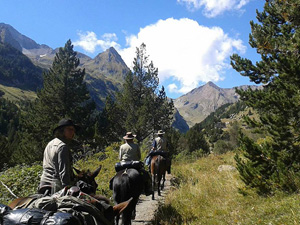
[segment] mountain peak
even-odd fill
[[[95,57],[95,62],[98,63],[103,62],[112,63],[116,63],[120,64],[125,65],[124,61],[123,60],[119,54],[115,49],[114,47],[110,47],[110,48],[103,52],[99,54]]]
[[[211,81],[207,82],[204,86],[208,86],[219,89],[219,87],[215,84],[212,82]]]
[[[105,51],[107,51],[113,54],[115,54],[119,55],[119,54],[115,49],[114,47],[110,47],[110,48]]]

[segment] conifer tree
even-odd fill
[[[210,153],[209,152],[209,145],[206,140],[204,135],[203,132],[199,132],[195,129],[190,129],[186,134],[185,136],[187,140],[187,145],[189,153],[190,152],[196,151],[201,149],[204,154]]]
[[[112,96],[108,96],[106,99],[105,106],[99,115],[97,121],[97,125],[95,129],[98,131],[97,134],[96,139],[99,140],[98,143],[101,143],[103,147],[109,145],[114,142],[118,142],[120,137],[126,133],[126,130],[123,125],[123,121],[125,121],[125,115],[123,111],[119,108]]]
[[[168,99],[163,85],[157,96],[155,96],[155,104],[153,112],[154,122],[153,126],[154,130],[158,130],[161,129],[166,130],[170,129],[171,123],[169,121],[173,119],[174,109],[174,104],[172,99]]]
[[[143,140],[152,133],[159,127],[162,129],[170,127],[171,122],[171,118],[170,116],[173,111],[173,101],[168,101],[163,87],[159,92],[158,87],[159,82],[158,75],[158,69],[154,67],[153,62],[149,62],[149,57],[146,53],[146,45],[142,44],[136,51],[136,56],[133,62],[133,71],[130,71],[127,75],[123,86],[123,90],[117,97],[117,105],[124,113],[123,127],[128,131],[130,130],[136,134],[139,141]]]
[[[28,162],[42,159],[43,151],[48,141],[49,141],[54,137],[52,132],[60,119],[65,118],[70,118],[76,123],[81,125],[82,129],[78,135],[79,139],[88,139],[93,137],[94,128],[95,104],[91,99],[84,80],[85,70],[78,67],[80,62],[76,55],[78,54],[73,50],[73,46],[70,40],[68,40],[63,48],[60,48],[54,59],[52,66],[48,72],[44,73],[44,84],[42,89],[37,94],[37,99],[32,105],[30,110],[23,117],[23,122],[24,130],[22,139],[22,149],[16,153],[16,158],[23,154],[23,161]]]
[[[250,60],[242,58],[235,54],[231,56],[233,68],[257,84],[264,84],[264,89],[256,91],[238,91],[238,92],[247,105],[252,107],[258,111],[260,115],[259,119],[254,119],[246,118],[247,123],[266,135],[265,139],[256,141],[242,134],[240,139],[241,143],[241,154],[236,156],[237,166],[241,176],[244,181],[248,186],[256,188],[259,193],[264,194],[269,194],[278,188],[285,191],[292,192],[299,190],[300,186],[300,144],[299,140],[300,94],[300,19],[300,0],[270,0],[265,3],[263,12],[257,12],[257,18],[259,23],[250,22],[252,31],[249,43],[261,56],[261,60],[254,65]]]

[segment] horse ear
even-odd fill
[[[81,173],[81,171],[77,169],[74,167],[73,166],[74,171],[78,174],[77,175]]]
[[[102,165],[101,165],[92,173],[92,177],[95,178],[99,173],[102,167]]]

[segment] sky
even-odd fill
[[[250,21],[256,22],[256,10],[262,11],[265,0],[0,0],[0,22],[9,24],[22,34],[30,38],[39,44],[45,44],[54,49],[65,45],[70,38],[75,50],[93,58],[111,47],[116,49],[130,69],[132,66],[133,60],[136,55],[136,50],[143,42],[146,46],[146,53],[158,71],[160,87],[164,86],[167,96],[171,98],[177,98],[210,81],[222,88],[230,88],[242,85],[254,85],[247,77],[243,77],[230,66],[230,56],[236,53],[255,62],[261,59],[253,48],[249,45]]]

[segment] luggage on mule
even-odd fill
[[[82,225],[82,224],[79,219],[75,216],[71,214],[62,212],[56,212],[33,208],[24,208],[26,209],[5,210],[2,214],[1,210],[0,219],[1,225],[36,225],[40,224],[47,225],[55,225],[53,224],[62,225]],[[4,208],[0,206],[2,210]]]
[[[122,162],[117,162],[115,165],[115,171],[118,172],[124,169],[129,168],[133,168],[139,170],[140,170],[144,167],[144,163],[140,161],[120,161]]]
[[[15,207],[13,211],[9,206],[0,204],[0,225],[20,225],[26,224],[35,225],[39,224],[48,225],[66,225],[112,225],[114,220],[114,214],[112,206],[104,201],[94,198],[86,193],[80,192],[76,197],[71,195],[59,196],[62,194],[69,192],[65,190],[61,190],[61,191],[52,196],[47,196],[41,197],[41,195],[33,195],[29,197],[25,204]]]
[[[47,210],[55,210],[59,212],[69,213],[76,217],[80,220],[82,224],[96,225],[103,224],[108,224],[106,225],[112,224],[111,221],[113,221],[113,207],[109,205],[99,201],[88,195],[82,192],[81,192],[78,197],[71,196],[51,197],[47,196],[37,199],[27,206],[29,208],[37,208]],[[88,203],[88,201],[94,201],[95,205]]]

